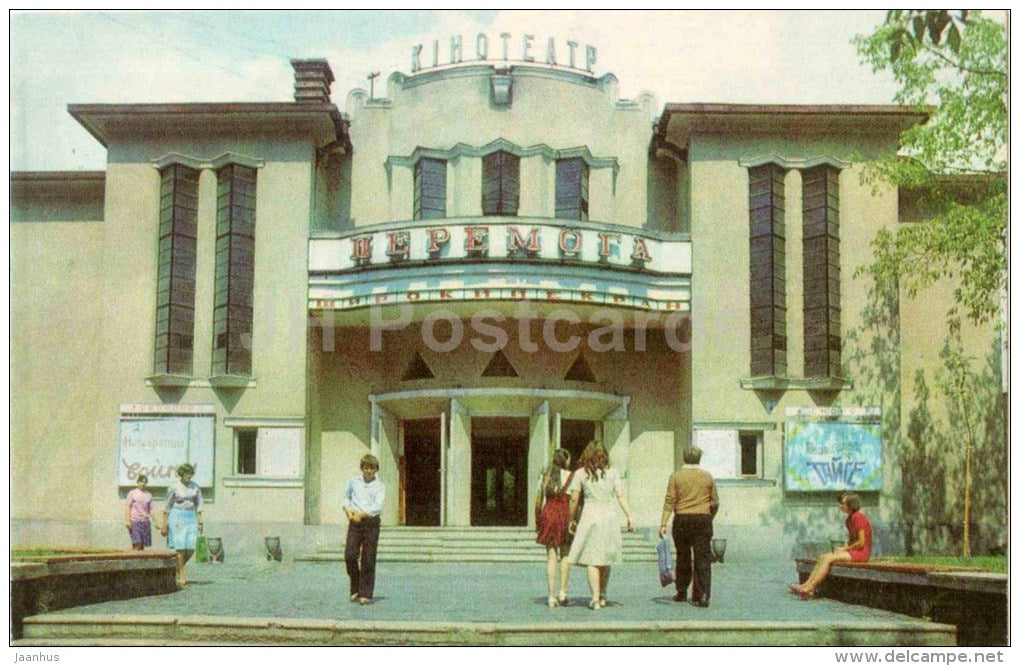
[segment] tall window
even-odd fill
[[[556,170],[555,217],[560,219],[583,220],[588,220],[589,167],[581,158],[556,160]]]
[[[750,246],[751,376],[784,376],[787,369],[787,344],[786,331],[784,185],[785,170],[776,164],[767,164],[749,169]]]
[[[252,364],[251,340],[253,319],[254,250],[255,228],[256,169],[232,164],[218,170],[217,226],[212,375],[250,375]]]
[[[804,334],[804,367],[806,377],[839,377],[841,349],[840,320],[839,192],[838,182],[839,170],[827,165],[803,170]]]
[[[190,375],[192,371],[194,338],[194,318],[198,184],[199,171],[180,165],[171,165],[161,171],[160,217],[158,257],[158,274],[154,368],[155,374],[171,374]]]
[[[424,158],[419,160],[415,166],[414,177],[414,219],[437,219],[446,217],[446,161],[442,160]]]
[[[519,158],[507,152],[499,151],[483,156],[482,195],[482,206],[484,215],[516,216],[519,205]]]

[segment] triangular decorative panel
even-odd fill
[[[416,352],[414,357],[408,366],[402,378],[403,381],[426,379],[433,379],[435,375],[418,352]]]
[[[489,362],[482,374],[483,377],[519,377],[518,373],[505,355],[502,350],[498,350]]]
[[[589,382],[593,383],[597,381],[586,360],[582,353],[576,359],[567,372],[564,379],[570,381]]]

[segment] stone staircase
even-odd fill
[[[525,527],[422,527],[391,526],[381,529],[377,561],[384,562],[541,562],[546,560],[546,550],[535,542],[535,530]],[[624,562],[641,562],[656,561],[655,544],[646,540],[640,533],[623,533]],[[295,561],[324,562],[344,561],[343,544],[337,547],[324,548],[312,554],[295,556]]]

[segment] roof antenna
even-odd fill
[[[374,82],[376,78],[381,74],[377,71],[375,72],[371,72],[367,77],[370,83],[370,100],[374,99]]]

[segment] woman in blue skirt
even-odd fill
[[[196,548],[197,539],[203,528],[201,509],[202,495],[199,486],[191,480],[195,471],[193,465],[186,463],[176,468],[179,480],[168,488],[161,534],[167,537],[168,547],[177,551],[177,582],[179,587],[183,587],[186,583],[184,576],[184,565],[190,559]]]

